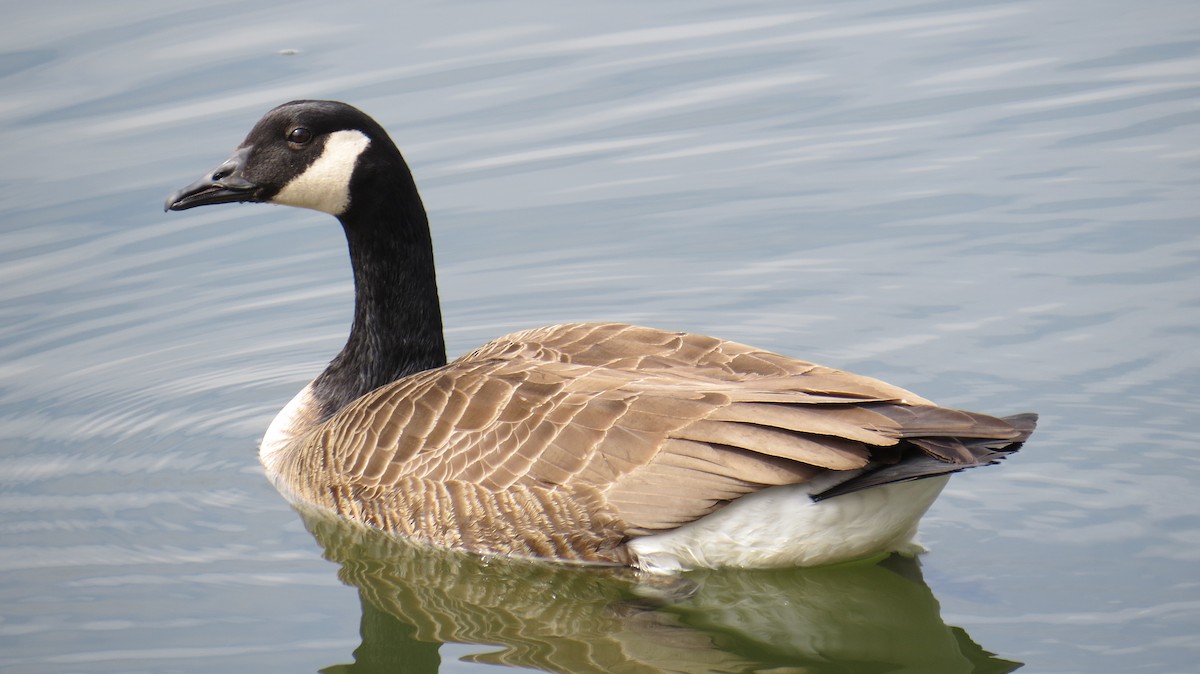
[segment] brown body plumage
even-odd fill
[[[568,324],[504,336],[440,368],[428,370],[376,390],[289,441],[270,462],[276,478],[295,499],[332,509],[351,519],[439,545],[482,552],[589,562],[634,563],[624,543],[632,537],[668,530],[710,514],[740,496],[769,486],[799,484],[843,470],[849,477],[866,468],[893,465],[920,453],[935,458],[947,472],[991,462],[1000,448],[1024,441],[1033,425],[1027,416],[1006,420],[938,407],[914,394],[886,383],[706,336],[618,324]],[[977,440],[975,450],[961,440]]]

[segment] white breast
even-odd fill
[[[268,428],[261,442],[259,452],[260,460],[272,482],[279,483],[279,462],[283,452],[301,431],[310,427],[314,404],[311,393],[312,383],[301,390],[276,416]]]
[[[885,552],[915,554],[923,550],[914,540],[918,522],[948,481],[948,475],[876,487],[817,502],[811,501],[809,485],[772,487],[743,497],[713,514],[670,531],[638,538],[629,543],[643,569],[658,572],[672,572],[687,568],[813,566],[853,560]]]

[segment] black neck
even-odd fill
[[[340,218],[347,237],[355,287],[355,308],[353,322],[346,345],[313,384],[313,393],[322,408],[322,418],[327,418],[354,400],[379,387],[415,373],[447,364],[431,239],[425,211],[404,166],[401,185],[358,186],[360,193],[387,195],[393,198],[367,204],[351,204],[350,210]]]

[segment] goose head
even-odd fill
[[[378,123],[352,105],[334,101],[300,100],[283,104],[271,110],[258,121],[231,157],[193,183],[171,194],[164,209],[178,211],[205,205],[238,202],[263,202],[313,209],[344,219],[356,206],[352,194],[379,194],[370,183],[374,177],[397,174],[411,177],[397,148]]]
[[[179,211],[205,205],[238,202],[271,203],[317,210],[337,217],[347,238],[355,285],[355,313],[347,344],[312,386],[319,410],[313,418],[324,418],[370,390],[410,374],[445,364],[446,360],[432,246],[426,213],[409,169],[395,144],[377,122],[353,106],[336,101],[296,100],[271,109],[253,127],[231,157],[193,183],[168,196],[165,209]]]

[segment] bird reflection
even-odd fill
[[[307,527],[324,549],[326,558],[340,564],[339,579],[359,589],[362,606],[361,644],[354,652],[354,663],[323,668],[323,674],[435,673],[441,668],[440,645],[448,642],[480,645],[473,662],[563,673],[768,672],[775,674],[838,672],[1011,672],[1022,665],[988,654],[961,629],[943,624],[938,606],[915,561],[901,558],[815,569],[694,571],[681,577],[645,578],[621,568],[582,568],[514,560],[481,558],[461,552],[436,550],[316,513],[302,513]]]

